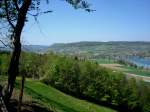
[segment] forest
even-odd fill
[[[138,81],[133,78],[129,78],[124,75],[123,73],[118,71],[114,72],[113,70],[99,66],[99,64],[95,62],[93,62],[86,60],[82,60],[75,56],[76,57],[62,55],[58,55],[51,52],[46,54],[40,54],[25,52],[24,51],[21,55],[21,59],[19,67],[20,69],[18,78],[22,75],[24,75],[28,78],[33,80],[37,80],[49,86],[52,86],[65,93],[80,99],[84,99],[91,102],[101,105],[105,106],[110,107],[119,111],[123,111],[125,112],[129,111],[134,112],[149,112],[150,108],[150,90],[149,83],[143,82],[142,80],[138,80]],[[7,67],[9,63],[10,56],[10,52],[1,52],[0,59],[0,63],[1,61],[0,67],[1,75],[3,75],[7,74]]]

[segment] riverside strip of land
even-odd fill
[[[101,66],[112,69],[113,71],[114,69],[114,73],[116,71],[120,71],[125,73],[128,77],[133,77],[139,80],[143,80],[147,82],[150,82],[150,71],[148,70],[143,70],[131,67],[125,66],[120,64],[114,63],[110,63],[112,64],[106,63],[108,64],[100,64],[100,66]]]

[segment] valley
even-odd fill
[[[21,53],[20,63],[19,67],[20,71],[15,84],[15,88],[14,92],[12,96],[12,103],[18,100],[20,86],[21,84],[21,77],[25,75],[26,79],[24,89],[24,95],[22,109],[30,112],[37,108],[41,109],[45,112],[111,112],[126,112],[130,111],[137,112],[138,109],[141,112],[149,112],[149,96],[150,87],[149,89],[150,75],[149,62],[146,60],[149,60],[148,54],[147,52],[149,44],[146,44],[142,50],[138,50],[138,54],[130,54],[129,50],[132,45],[128,46],[129,42],[125,42],[124,48],[119,48],[119,51],[112,52],[107,49],[103,50],[103,54],[105,50],[105,55],[101,54],[102,50],[91,46],[99,45],[99,41],[97,44],[92,42],[87,44],[81,42],[80,44],[67,44],[65,49],[63,46],[57,48],[57,50],[47,46],[46,47],[40,46],[26,46],[26,50]],[[7,78],[6,76],[7,72],[7,68],[9,64],[10,58],[10,52],[4,50],[0,52],[0,85],[5,88]],[[116,48],[121,46],[118,41],[116,46],[114,43],[112,46]],[[127,56],[121,54],[120,52],[121,49],[125,49],[122,52],[127,53]],[[101,44],[108,44],[104,47],[106,48],[110,47],[110,43],[103,43]],[[78,55],[74,50],[78,45]],[[88,48],[93,52],[84,51]],[[144,54],[140,55],[142,51],[146,51]],[[139,46],[139,41],[134,45]],[[132,63],[131,57],[135,57]],[[91,52],[100,53],[96,55]],[[16,107],[16,103],[13,103],[15,109]],[[67,49],[72,49],[71,52]],[[144,62],[143,66],[140,65]],[[145,43],[141,42],[143,44]]]
[[[135,77],[138,77],[145,76],[147,82],[147,76],[149,81],[150,73],[150,42],[127,42],[123,41],[121,42],[82,42],[63,44],[55,44],[51,46],[50,45],[50,50],[51,50],[56,53],[64,54],[65,55],[76,56],[80,59],[87,59],[96,62],[101,65],[105,67],[113,69],[118,70],[127,74],[132,74],[131,77],[134,74]]]

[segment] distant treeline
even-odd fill
[[[69,55],[77,55],[82,57],[86,57],[92,59],[97,59],[105,57],[109,57],[114,59],[114,57],[123,56],[135,56],[146,57],[150,57],[150,42],[129,42],[125,41],[111,42],[90,42],[87,41],[83,42],[70,43],[64,44],[54,44],[48,48],[51,50],[58,53],[61,53]]]
[[[27,77],[40,80],[45,83],[45,84],[50,85],[62,91],[72,95],[79,98],[88,100],[102,105],[109,106],[113,108],[119,109],[126,112],[128,111],[135,112],[149,112],[150,110],[150,89],[149,84],[147,84],[141,81],[137,81],[134,79],[129,79],[122,73],[110,70],[99,66],[97,63],[91,62],[84,60],[79,60],[78,57],[68,57],[61,55],[56,55],[52,53],[47,54],[43,54],[27,53],[23,52],[21,56],[20,65],[20,74],[24,74]],[[0,56],[0,66],[1,74],[6,74],[7,72],[7,68],[9,60],[9,54],[5,53],[1,53]]]

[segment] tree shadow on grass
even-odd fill
[[[35,91],[27,87],[24,88],[27,90],[27,93],[32,95],[34,97],[32,98],[38,99],[43,102],[54,106],[54,107],[57,106],[58,108],[59,109],[64,111],[65,112],[78,112],[78,111],[67,106],[63,104],[59,103],[59,101],[55,101],[48,98],[42,96],[42,95]],[[42,110],[41,112],[43,112]]]
[[[52,111],[47,109],[35,103],[23,103],[21,109],[22,107],[21,112],[54,112]],[[8,112],[17,112],[18,103],[19,102],[15,100],[11,100],[8,110]]]

